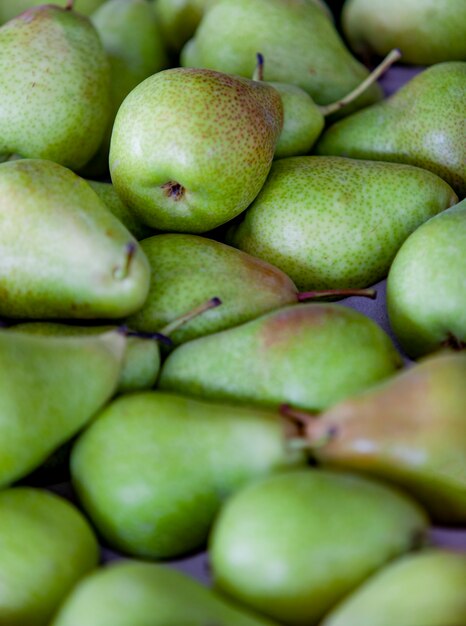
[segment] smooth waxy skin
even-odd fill
[[[230,498],[219,513],[210,540],[210,558],[215,586],[230,597],[284,624],[292,626],[315,626],[330,608],[385,563],[416,546],[421,540],[428,524],[425,514],[417,504],[402,493],[355,475],[306,469],[265,478],[247,487]]]
[[[61,602],[81,578],[97,566],[99,554],[97,541],[89,525],[79,511],[68,502],[50,493],[36,489],[22,487],[1,491],[0,496],[0,626],[48,626],[52,616]]]
[[[50,5],[30,9],[0,28],[0,161],[8,160],[13,154],[28,158],[50,159],[72,169],[79,169],[87,163],[99,147],[109,115],[109,65],[98,35],[88,19],[75,12]]]
[[[15,17],[24,11],[34,6],[44,4],[43,0],[0,0],[0,23],[3,23]],[[89,15],[99,7],[105,0],[75,0],[75,10],[82,14]],[[66,6],[68,0],[56,0],[53,4],[64,7]]]
[[[125,348],[125,338],[116,332],[97,337],[63,338],[31,336],[4,329],[0,334],[0,360],[2,375],[0,382],[0,485],[4,486],[26,475],[38,466],[63,443],[67,441],[79,431],[113,394],[119,379]]]
[[[71,463],[73,483],[84,506],[99,531],[111,545],[129,554],[149,558],[172,558],[202,547],[214,518],[226,497],[257,477],[305,463],[303,455],[286,447],[284,423],[276,414],[263,411],[201,402],[187,398],[156,392],[121,397],[105,409],[78,441],[72,452]]]
[[[466,62],[451,62],[436,65],[419,74],[392,96],[383,102],[370,107],[334,124],[323,134],[316,147],[317,155],[343,155],[349,157],[411,164],[432,171],[450,184],[461,198],[466,194],[466,145],[464,141],[466,110]]]
[[[149,288],[150,270],[147,260],[133,237],[119,221],[111,214],[84,180],[65,168],[49,161],[27,159],[0,164],[0,284],[2,295],[0,299],[0,314],[9,317],[30,318],[117,318],[132,313],[144,303]]]
[[[432,216],[454,204],[458,199],[452,188],[437,176],[419,168],[397,164],[354,160],[337,157],[297,157],[276,162],[261,192],[240,223],[232,228],[231,243],[246,252],[272,263],[287,273],[300,290],[367,287],[384,278],[397,251],[408,236],[421,224]]]
[[[212,8],[203,18],[194,37],[182,51],[182,64],[186,66],[205,67],[246,77],[253,76],[257,52],[262,53],[265,59],[264,80],[295,84],[309,93],[318,104],[326,104],[336,101],[348,93],[366,78],[368,71],[349,52],[326,14],[313,2],[306,0],[223,0]],[[374,85],[346,109],[345,113],[377,101],[382,96],[379,87]]]
[[[243,323],[270,310],[297,302],[297,289],[291,280],[282,272],[269,264],[219,242],[191,234],[165,234],[152,237],[141,242],[141,247],[146,255],[153,270],[149,295],[142,309],[126,321],[131,328],[147,332],[154,332],[213,297],[220,297],[222,305],[208,311],[192,320],[169,336],[175,345]]]
[[[309,425],[307,433],[310,443],[325,441],[329,432],[335,433],[324,445],[317,445],[313,453],[323,464],[367,473],[399,485],[424,505],[437,523],[463,525],[466,520],[466,354],[447,353],[429,359],[358,395],[332,407]]]
[[[128,561],[113,564],[97,571],[76,587],[52,622],[50,626],[132,626],[205,626],[209,624],[220,626],[275,626],[272,622],[263,618],[254,616],[242,609],[238,608],[186,575],[165,566],[134,561]]]
[[[405,556],[384,568],[372,577],[331,612],[320,626],[409,626],[418,625],[427,626],[460,626],[465,624],[466,604],[464,585],[466,578],[466,555],[442,550],[428,549],[418,554]]]
[[[334,304],[301,304],[287,307],[265,315],[235,328],[195,340],[177,348],[167,359],[162,369],[159,382],[159,388],[213,399],[276,407],[283,402],[312,410],[320,410],[392,374],[400,364],[400,358],[387,335],[370,319],[349,308]]]
[[[418,229],[408,238],[399,251],[392,265],[387,282],[387,306],[392,329],[406,352],[414,358],[438,349],[443,345],[459,346],[466,343],[466,199],[462,202],[430,220]]]
[[[383,0],[346,0],[342,15],[342,27],[352,48],[357,55],[374,53],[383,57],[394,48],[399,48],[402,52],[401,62],[420,65],[428,65],[448,61],[466,61],[466,41],[464,35],[464,26],[466,22],[466,6],[463,0],[393,0],[388,3]]]
[[[205,70],[178,68],[157,73],[135,88],[122,104],[115,121],[110,150],[110,169],[112,180],[119,195],[145,224],[163,230],[204,232],[228,221],[243,211],[258,194],[269,171],[283,120],[281,99],[277,91],[267,84]]]

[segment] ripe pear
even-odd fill
[[[307,418],[306,434],[315,458],[323,464],[367,473],[399,485],[424,505],[436,522],[443,524],[465,524],[466,517],[466,354],[447,353],[430,358],[367,390],[331,407],[317,418]]]
[[[451,62],[434,65],[416,76],[391,97],[332,125],[322,136],[315,149],[320,155],[343,155],[348,157],[405,163],[421,167],[431,171],[447,181],[462,198],[466,193],[466,144],[464,140],[464,120],[466,116],[466,62]]]
[[[0,27],[0,163],[14,157],[50,159],[72,169],[78,169],[85,165],[96,151],[101,141],[110,112],[109,89],[109,68],[107,59],[98,35],[88,19],[72,10],[52,5],[44,5],[32,8]]]
[[[112,564],[96,571],[76,586],[56,615],[50,626],[215,626],[275,626],[272,622],[253,615],[242,608],[237,607],[220,596],[182,573],[162,565],[132,561],[126,561]]]
[[[287,158],[274,163],[269,176],[260,194],[244,215],[234,226],[229,236],[231,243],[246,252],[274,264],[290,276],[299,289],[322,289],[369,286],[385,277],[398,250],[407,237],[423,222],[457,202],[457,196],[448,184],[432,173],[407,165],[331,157],[307,157]]]
[[[383,56],[394,47],[401,48],[404,63],[427,65],[448,61],[466,61],[466,41],[464,35],[464,27],[466,23],[466,5],[463,0],[392,0],[388,3],[383,0],[346,0],[342,14],[342,26],[347,39],[355,53],[359,55],[377,54]]]
[[[166,360],[158,382],[161,389],[219,400],[276,407],[284,402],[312,410],[321,410],[338,401],[363,389],[392,374],[401,363],[400,358],[389,338],[375,322],[354,310],[338,304],[296,304],[271,312],[237,327],[191,341],[175,349]]]
[[[437,549],[427,549],[417,554],[404,556],[380,570],[327,615],[320,626],[395,626],[412,626],[418,624],[424,626],[460,626],[465,623],[466,609],[465,583],[466,577],[466,555]]]
[[[266,60],[264,80],[295,84],[309,93],[318,104],[326,104],[337,100],[352,90],[368,75],[368,71],[349,52],[325,12],[313,2],[306,0],[223,0],[212,7],[204,16],[193,39],[183,49],[181,59],[183,65],[208,68],[246,77],[253,76],[257,52],[262,53]],[[345,112],[366,106],[380,99],[381,91],[378,86],[374,85],[358,98]]]
[[[157,0],[154,4],[154,8],[159,21],[162,33],[167,44],[173,51],[179,52],[184,44],[192,37],[204,14],[209,8],[218,2],[218,0]]]
[[[153,228],[186,232],[205,232],[228,221],[243,211],[258,194],[268,174],[283,120],[282,103],[277,91],[265,83],[231,76],[208,70],[176,68],[161,72],[147,79],[132,91],[123,103],[116,118],[111,141],[110,168],[112,180],[119,195],[141,221]]]
[[[462,202],[426,222],[409,237],[399,251],[392,265],[387,282],[387,305],[391,327],[403,348],[410,356],[415,357],[434,351],[444,345],[455,347],[466,346],[466,290],[464,281],[466,274],[466,199]]]
[[[233,495],[225,504],[216,520],[210,539],[210,559],[215,587],[228,596],[258,612],[289,626],[305,626],[317,624],[329,609],[387,562],[417,546],[423,539],[428,523],[425,513],[415,501],[385,485],[354,475],[311,469],[304,469],[267,477],[259,480]]]
[[[43,0],[0,0],[0,24],[12,19],[21,13],[32,7],[44,4]],[[84,15],[89,15],[97,9],[106,0],[75,0],[73,9]],[[65,7],[69,4],[69,0],[55,0],[54,4],[60,6]]]
[[[172,558],[203,547],[213,520],[226,497],[257,477],[304,463],[304,455],[287,446],[283,419],[271,412],[209,403],[158,392],[146,392],[121,397],[106,407],[75,444],[71,457],[72,480],[82,504],[100,533],[110,545],[128,554],[150,558]]]
[[[113,332],[97,337],[66,338],[33,336],[9,330],[0,330],[0,359],[2,374],[0,382],[0,486],[6,485],[24,476],[37,467],[62,444],[75,435],[105,403],[113,394],[118,382],[122,365],[126,340],[121,334]]]
[[[98,565],[99,553],[97,541],[88,523],[77,509],[67,501],[51,493],[31,488],[21,487],[0,491],[0,624],[4,626],[48,626],[55,611],[77,582]]]
[[[27,159],[0,164],[0,244],[1,248],[0,263],[1,284],[0,314],[8,317],[27,318],[117,318],[130,314],[142,306],[148,293],[150,274],[148,262],[136,241],[121,223],[110,213],[87,183],[67,169],[50,161]]]

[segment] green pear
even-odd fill
[[[466,22],[466,5],[463,0],[392,0],[388,3],[383,0],[346,0],[342,14],[342,26],[347,39],[357,55],[377,54],[382,56],[395,46],[403,51],[403,63],[427,65],[448,61],[466,61],[466,40],[464,36],[464,26]]]
[[[426,222],[409,237],[398,252],[390,270],[387,282],[387,306],[391,326],[402,347],[409,355],[416,357],[434,351],[444,345],[456,347],[466,346],[466,292],[464,281],[466,274],[466,199],[462,202]]]
[[[367,473],[399,485],[424,505],[436,522],[443,524],[466,524],[466,354],[447,354],[430,358],[367,390],[332,407],[317,418],[308,417],[305,423],[305,431],[315,458],[323,464]]]
[[[44,4],[43,0],[0,0],[0,24],[10,20],[30,8]],[[80,13],[85,15],[89,15],[97,9],[105,0],[75,0],[74,5],[74,9]],[[69,4],[69,0],[55,0],[54,4],[60,6],[65,7]]]
[[[64,338],[32,336],[9,330],[1,330],[0,335],[0,359],[2,375],[0,381],[0,486],[6,485],[26,475],[37,467],[58,447],[76,434],[106,402],[115,391],[121,370],[126,340],[121,334],[114,332],[97,337]]]
[[[216,520],[210,539],[210,560],[215,585],[221,592],[256,611],[289,626],[315,626],[329,609],[387,562],[417,546],[422,541],[428,525],[425,513],[415,502],[400,492],[359,476],[312,469],[305,469],[267,477],[257,481],[232,496],[225,504]]]
[[[182,65],[208,68],[246,77],[252,76],[258,52],[262,53],[266,61],[264,80],[295,84],[309,93],[318,104],[326,104],[337,100],[352,90],[367,76],[368,72],[348,51],[328,16],[313,2],[305,0],[223,0],[212,7],[204,16],[193,38],[182,51]],[[346,112],[372,103],[381,98],[381,90],[374,85],[348,108]]]
[[[128,315],[142,306],[148,293],[150,274],[148,262],[136,241],[118,220],[110,213],[87,183],[67,169],[50,161],[27,159],[0,164],[0,239],[2,250],[0,258],[1,287],[0,314],[8,317],[27,318],[116,318]]]
[[[404,556],[379,571],[328,614],[320,626],[395,626],[412,626],[416,625],[429,626],[461,626],[465,624],[466,608],[465,582],[466,578],[466,555],[438,549],[428,549],[417,554]]]
[[[0,163],[17,155],[24,158],[38,158],[52,160],[72,169],[78,169],[85,165],[96,151],[102,139],[109,115],[109,68],[107,59],[98,35],[88,19],[74,11],[51,5],[43,5],[31,9],[6,23],[0,30]]]
[[[80,579],[97,566],[99,554],[97,541],[89,525],[79,511],[67,501],[51,493],[26,487],[0,491],[0,626],[48,626],[53,615],[62,601]]]
[[[433,172],[449,183],[462,198],[466,193],[466,145],[464,141],[464,120],[466,116],[466,62],[451,62],[434,65],[415,77],[391,97],[383,102],[370,107],[334,124],[322,136],[316,147],[317,153],[323,155],[343,155],[349,157],[406,163],[424,168]]]
[[[194,35],[196,29],[199,24],[204,13],[212,6],[218,2],[218,0],[157,0],[154,6],[157,17],[159,21],[163,36],[169,47],[174,51],[179,52],[184,44]]]
[[[398,250],[407,237],[423,222],[457,202],[457,197],[449,185],[430,172],[407,165],[356,160],[337,157],[308,157],[287,158],[274,163],[269,176],[257,199],[233,228],[230,237],[231,243],[246,252],[274,264],[290,276],[299,289],[323,289],[353,287],[366,287],[385,277]]]
[[[213,520],[226,497],[257,477],[305,463],[303,455],[287,445],[284,423],[279,416],[271,412],[204,402],[158,392],[146,392],[122,397],[110,404],[81,436],[73,448],[71,459],[72,480],[81,502],[101,534],[110,545],[126,553],[147,558],[172,558],[203,547]],[[287,436],[294,436],[292,427]]]
[[[277,310],[234,328],[188,342],[173,351],[163,365],[159,381],[159,388],[212,399],[276,407],[284,402],[312,410],[321,410],[338,401],[363,389],[392,374],[401,363],[400,358],[389,338],[375,322],[355,310],[336,304],[298,304]]]
[[[114,120],[120,105],[133,88],[148,77],[164,68],[168,62],[154,10],[147,0],[107,0],[92,16],[91,20],[100,37],[110,62],[111,82],[111,112],[102,144],[94,158],[85,169],[87,175],[90,171],[95,176],[107,175],[110,142]]]
[[[176,68],[158,73],[137,86],[124,101],[115,120],[110,149],[110,169],[112,180],[119,195],[141,221],[154,228],[187,232],[204,232],[225,223],[243,211],[258,194],[268,174],[282,124],[282,104],[278,92],[267,84],[207,70]]]
[[[96,571],[76,586],[56,615],[50,626],[219,626],[275,626],[272,622],[253,615],[227,601],[219,595],[180,572],[161,565],[131,561],[112,564]]]

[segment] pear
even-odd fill
[[[116,118],[111,140],[110,167],[112,180],[119,195],[141,221],[153,228],[186,232],[204,232],[225,223],[243,211],[258,194],[268,174],[283,120],[281,99],[277,91],[265,83],[230,76],[208,70],[176,68],[161,72],[147,79],[132,91],[123,103]]]
[[[218,0],[156,0],[154,8],[159,21],[162,33],[167,44],[174,52],[179,52],[184,44],[192,37],[204,13],[212,6],[218,2]]]
[[[257,477],[305,463],[303,454],[287,446],[283,420],[276,414],[260,410],[209,403],[158,392],[147,392],[120,397],[107,407],[77,441],[71,455],[72,480],[81,502],[101,534],[110,545],[126,553],[147,558],[172,558],[203,547],[213,520],[226,497]],[[293,427],[287,436],[293,436]]]
[[[354,310],[337,304],[310,303],[289,306],[267,314],[239,326],[189,342],[175,349],[164,363],[159,380],[160,389],[220,400],[276,407],[283,402],[311,410],[321,410],[338,401],[363,389],[392,374],[401,363],[400,358],[389,338],[375,322]]]
[[[444,345],[455,347],[466,346],[466,292],[464,281],[466,274],[466,199],[462,202],[426,222],[407,239],[397,254],[390,270],[387,282],[387,305],[391,327],[403,348],[410,356],[415,357],[434,351]]]
[[[51,493],[31,488],[22,487],[0,491],[0,625],[5,626],[48,626],[55,611],[77,582],[97,566],[99,554],[97,541],[88,523],[77,509],[67,501]]]
[[[448,184],[432,173],[407,165],[331,157],[296,157],[275,162],[260,194],[241,219],[233,227],[229,235],[230,242],[242,250],[272,263],[290,276],[300,290],[354,287],[367,287],[385,277],[398,250],[407,237],[423,222],[457,202],[457,196]]]
[[[267,61],[264,73],[264,80],[295,84],[309,93],[318,104],[326,104],[338,100],[352,90],[367,76],[368,72],[348,51],[328,16],[313,2],[305,0],[223,0],[212,7],[204,16],[193,39],[183,49],[181,59],[184,66],[204,67],[246,77],[252,76],[257,52],[262,53]],[[378,86],[374,85],[357,99],[345,112],[370,104],[380,99],[381,92]]]
[[[228,596],[258,612],[289,626],[309,626],[317,624],[327,611],[386,563],[423,542],[428,523],[425,513],[415,501],[385,485],[354,475],[311,469],[304,469],[262,478],[233,495],[225,504],[216,520],[210,539],[210,559],[215,587]]]
[[[67,169],[50,161],[27,159],[0,164],[0,216],[1,230],[0,281],[2,296],[0,300],[0,314],[8,317],[29,318],[116,318],[128,315],[142,306],[148,293],[150,274],[148,262],[135,240],[126,229],[106,208],[86,182]]]
[[[43,0],[0,0],[0,24],[10,20],[30,8],[44,4]],[[74,7],[79,13],[86,15],[92,14],[105,0],[75,0]],[[55,0],[54,4],[60,6],[65,7],[70,4],[70,0]]]
[[[388,3],[383,0],[346,0],[342,14],[342,26],[347,39],[357,55],[366,55],[373,53],[383,56],[393,47],[400,47],[403,52],[403,62],[420,65],[428,65],[448,61],[462,61],[466,59],[466,43],[464,35],[464,26],[466,22],[466,6],[463,0],[446,0],[426,2],[422,0],[392,0]]]
[[[435,65],[416,76],[396,93],[385,101],[370,107],[334,124],[322,136],[315,149],[320,155],[343,155],[349,157],[406,163],[424,168],[433,172],[449,183],[462,198],[466,193],[466,145],[464,141],[464,120],[466,116],[466,62],[450,62]]]
[[[37,467],[57,448],[76,434],[106,402],[114,392],[120,375],[126,342],[121,334],[114,332],[97,337],[62,338],[31,336],[9,330],[0,330],[0,359],[2,374],[0,381],[0,486],[6,485],[26,475]]]
[[[317,418],[308,417],[305,421],[306,434],[315,458],[323,464],[367,473],[399,485],[424,505],[436,522],[443,524],[465,524],[466,517],[466,354],[445,353],[428,359],[371,388],[332,407]]]
[[[320,626],[409,626],[418,625],[427,626],[461,626],[466,623],[466,599],[464,591],[464,582],[466,578],[466,555],[438,549],[428,549],[414,555],[406,555],[379,571],[328,614]]]
[[[78,169],[85,165],[96,151],[102,139],[109,115],[109,68],[107,59],[98,35],[88,19],[71,10],[68,3],[67,8],[50,5],[34,7],[0,27],[0,163],[13,157],[50,159],[72,169]]]
[[[229,626],[274,626],[273,622],[255,616],[243,609],[235,606],[220,596],[182,573],[157,564],[128,561],[111,564],[96,571],[76,586],[56,615],[50,626],[202,626],[210,625]]]

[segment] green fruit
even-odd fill
[[[370,107],[334,124],[322,136],[316,147],[317,153],[323,155],[343,155],[348,157],[405,163],[421,167],[431,171],[446,180],[462,198],[466,193],[466,145],[464,141],[464,120],[466,116],[466,63],[453,62],[438,64],[426,70],[414,78],[395,94],[383,102]]]
[[[48,626],[55,611],[77,582],[98,564],[98,544],[90,527],[82,515],[70,503],[48,492],[24,487],[0,491],[0,626]]]
[[[225,223],[243,211],[257,195],[268,174],[282,124],[282,105],[278,92],[265,83],[230,76],[207,70],[177,68],[156,74],[135,88],[123,103],[116,118],[111,142],[110,165],[112,180],[119,195],[141,221],[154,228],[190,232],[204,232]]]
[[[202,547],[214,518],[226,497],[257,477],[305,462],[301,454],[286,446],[284,423],[277,415],[263,411],[208,403],[156,392],[121,397],[107,407],[83,434],[75,445],[71,459],[72,480],[80,499],[100,533],[110,545],[129,554],[151,558],[172,558]]]
[[[44,4],[43,0],[0,0],[0,23],[3,23],[15,17],[24,11],[32,7]],[[74,9],[80,13],[85,15],[89,15],[99,7],[105,0],[75,0],[74,5],[75,3]],[[64,7],[68,4],[68,0],[55,0],[54,4],[60,6]]]
[[[387,562],[416,546],[425,532],[428,524],[425,514],[416,503],[397,491],[358,476],[307,469],[265,478],[247,487],[230,498],[216,520],[210,542],[210,558],[215,586],[222,592],[257,611],[290,626],[315,626],[329,609]]]
[[[165,40],[171,49],[178,52],[182,47],[193,35],[202,18],[203,14],[212,6],[218,2],[218,0],[156,0],[154,7]]]
[[[0,163],[13,157],[50,159],[72,169],[78,169],[85,165],[96,151],[102,139],[109,115],[109,67],[100,39],[88,19],[75,12],[51,5],[44,5],[29,10],[0,27]]]
[[[363,389],[392,374],[402,361],[389,338],[373,321],[352,309],[334,304],[299,304],[278,310],[231,329],[192,341],[175,349],[165,362],[160,375],[159,388],[212,399],[276,407],[284,402],[312,410],[321,410],[338,401]]]
[[[50,626],[232,626],[275,626],[272,622],[252,615],[236,607],[190,578],[176,571],[160,565],[131,561],[127,561],[110,565],[95,572],[75,588],[59,611]]]
[[[58,164],[41,160],[21,160],[0,164],[0,240],[2,248],[0,259],[1,287],[0,314],[9,317],[30,318],[117,318],[130,314],[142,306],[148,293],[150,270],[147,260],[134,239],[122,224],[111,214],[84,180]]]
[[[434,351],[444,345],[459,347],[466,345],[466,290],[464,284],[466,273],[466,199],[457,205],[431,219],[414,232],[401,247],[391,267],[387,283],[387,304],[390,322],[396,336],[407,353],[415,357]]]

